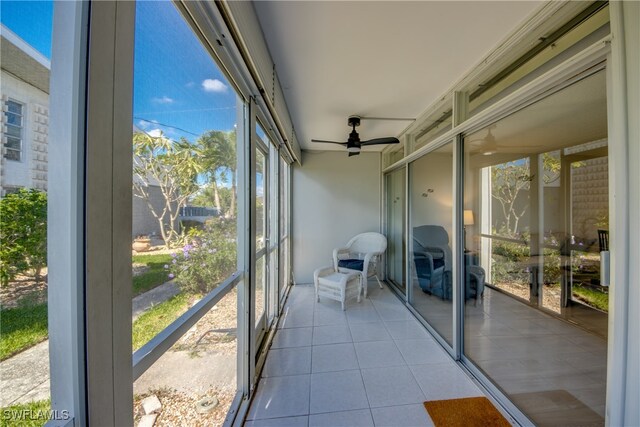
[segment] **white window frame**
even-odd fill
[[[23,158],[23,152],[25,132],[25,116],[26,104],[15,99],[10,98],[5,101],[6,108],[5,115],[5,127],[8,131],[9,126],[18,128],[20,132],[20,137],[10,136],[5,130],[4,146],[3,154],[4,159],[11,161],[22,162]],[[9,124],[8,117],[11,114],[20,116],[20,125]],[[20,114],[9,111],[9,104],[11,103],[17,104],[20,108]],[[18,148],[9,147],[8,145],[10,137],[12,139],[18,139]],[[8,151],[17,152],[19,157],[16,159],[8,156]]]
[[[261,368],[268,346],[257,349],[252,319],[255,308],[250,284],[255,274],[255,236],[250,191],[238,195],[238,270],[221,286],[136,354],[131,355],[131,284],[130,251],[131,225],[131,133],[135,2],[55,2],[51,96],[51,125],[50,182],[48,216],[53,227],[48,228],[50,275],[49,303],[57,308],[49,312],[52,413],[70,414],[65,420],[50,420],[47,426],[98,425],[130,425],[132,421],[132,379],[152,363],[166,348],[215,303],[234,287],[238,288],[238,391],[224,425],[242,423]],[[242,104],[238,106],[238,189],[249,188],[255,169],[251,169],[254,128],[261,107],[255,101],[259,90],[251,80],[236,47],[231,43],[221,47],[215,42],[217,30],[228,32],[214,4],[177,1],[176,5],[190,23],[201,29],[205,46],[226,70]],[[274,128],[268,115],[264,122],[267,127]]]

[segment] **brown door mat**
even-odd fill
[[[504,427],[510,427],[511,425],[486,397],[472,397],[470,398],[453,399],[424,402],[424,406],[436,427]]]

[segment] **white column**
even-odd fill
[[[48,280],[50,377],[51,387],[51,408],[57,415],[69,410],[70,421],[79,425],[86,424],[86,413],[84,339],[84,271],[83,267],[84,249],[84,121],[86,110],[85,100],[87,28],[88,24],[88,2],[56,2],[54,6],[50,96],[50,119],[48,214]],[[67,425],[63,420],[51,420],[48,425]]]
[[[612,49],[608,78],[609,88],[608,92],[609,112],[610,210],[611,290],[609,308],[609,327],[606,423],[611,426],[624,425],[640,425],[640,262],[640,218],[640,120],[640,20],[640,3],[631,1],[619,2],[610,2]]]
[[[131,334],[132,327],[131,312],[132,284],[131,263],[132,191],[132,135],[133,63],[135,2],[96,1],[91,3],[89,61],[87,85],[86,180],[86,228],[85,245],[86,285],[85,292],[86,304],[87,416],[89,425],[131,425],[133,417],[132,363]]]

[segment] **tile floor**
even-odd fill
[[[604,425],[606,385],[607,339],[593,332],[553,317],[539,310],[522,303],[507,295],[487,287],[483,303],[476,305],[472,299],[467,302],[465,308],[465,354],[489,377],[538,425]],[[452,334],[452,303],[423,293],[416,286],[412,303],[416,310],[439,332],[449,341]],[[591,317],[603,316],[591,310]],[[567,418],[575,417],[574,422],[568,422]],[[582,310],[582,315],[587,316],[586,310]]]
[[[315,302],[313,285],[297,285],[292,288],[264,367],[260,382],[244,426],[429,426],[433,425],[422,404],[424,401],[484,395],[481,391],[454,362],[407,310],[388,288],[380,289],[376,286],[369,286],[369,297],[358,304],[355,300],[348,303],[346,311],[341,310],[340,303],[323,298],[319,303]]]

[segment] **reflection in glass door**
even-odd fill
[[[444,146],[429,153],[411,163],[409,167],[410,227],[409,231],[411,246],[409,263],[411,272],[410,281],[409,303],[451,346],[453,342],[453,275],[454,261],[452,253],[453,219],[453,144],[449,143]]]
[[[386,203],[387,247],[386,254],[387,280],[400,290],[402,293],[406,293],[405,268],[405,244],[404,240],[405,218],[405,168],[401,168],[386,175]]]
[[[465,255],[464,356],[490,379],[536,425],[604,425],[606,386],[608,308],[608,278],[600,275],[600,263],[606,267],[608,244],[608,195],[607,108],[605,71],[585,75],[569,86],[464,138],[465,209],[474,212],[475,221],[466,227],[468,251]]]

